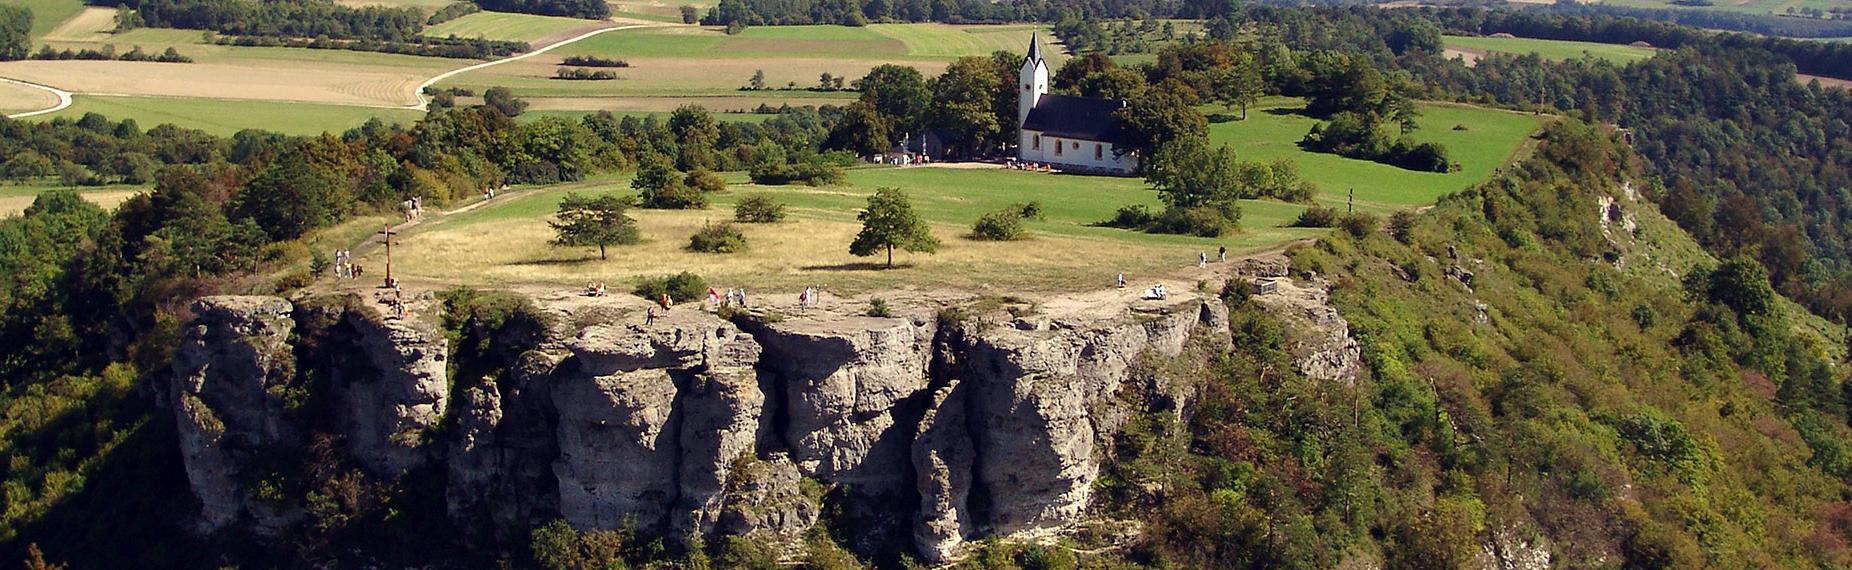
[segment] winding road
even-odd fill
[[[653,24],[634,24],[599,28],[529,51],[504,58],[468,65],[438,74],[422,82],[413,91],[418,103],[404,106],[385,106],[363,105],[358,106],[405,109],[428,111],[429,100],[425,95],[425,89],[441,81],[460,74],[534,57],[563,46],[608,32],[649,27]],[[58,97],[58,102],[54,107],[5,115],[10,120],[54,113],[72,106],[74,93],[46,85],[0,77],[0,83],[12,84],[45,91]],[[87,93],[87,95],[110,95],[114,94]]]
[[[49,108],[5,115],[7,118],[14,119],[25,118],[60,111],[72,105],[73,101],[73,93],[56,88],[44,85],[0,77],[0,83],[12,84],[50,92],[58,98],[58,103],[54,106]]]

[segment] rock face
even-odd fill
[[[299,436],[285,422],[284,390],[295,376],[295,359],[287,339],[295,324],[291,318],[292,304],[277,298],[220,296],[202,298],[192,306],[197,317],[176,350],[172,367],[171,401],[177,423],[182,454],[192,490],[202,503],[199,530],[216,531],[248,513],[250,505],[240,481],[253,453],[265,447],[293,440]]]
[[[672,535],[755,534],[796,542],[819,518],[822,491],[845,502],[861,533],[910,539],[932,561],[956,556],[965,540],[996,535],[1036,536],[1062,532],[1083,520],[1115,430],[1151,400],[1185,408],[1187,386],[1162,386],[1148,361],[1176,356],[1198,341],[1226,347],[1228,318],[1220,301],[1179,296],[1171,301],[969,321],[829,315],[785,322],[727,321],[698,310],[678,309],[645,325],[640,300],[566,298],[542,304],[544,337],[484,367],[480,353],[449,354],[444,335],[412,322],[382,320],[365,308],[344,307],[314,344],[291,347],[291,304],[278,298],[212,298],[201,302],[200,318],[175,362],[175,409],[205,528],[221,528],[251,510],[237,482],[246,448],[299,437],[273,388],[298,377],[291,351],[340,351],[339,358],[315,357],[329,381],[334,429],[369,476],[384,479],[434,471],[443,478],[448,513],[460,526],[521,532],[556,517],[587,529],[629,528]],[[985,325],[1012,320],[1034,326]]]
[[[442,333],[406,320],[384,320],[366,311],[347,311],[343,323],[352,333],[344,335],[346,354],[340,356],[348,365],[334,367],[332,375],[339,404],[335,407],[341,433],[345,435],[354,458],[371,473],[390,477],[431,461],[436,447],[427,437],[445,415],[450,386],[447,371],[447,345]]]
[[[806,473],[835,482],[855,485],[870,493],[890,493],[910,486],[908,448],[913,435],[910,423],[917,420],[919,399],[930,382],[928,369],[936,327],[896,318],[855,317],[826,323],[778,323],[763,326],[756,334],[766,346],[765,369],[776,378],[786,420],[780,434],[794,461]]]
[[[1292,330],[1291,339],[1296,367],[1311,380],[1351,383],[1361,370],[1361,353],[1359,343],[1351,336],[1348,322],[1330,302],[1329,289],[1320,279],[1304,280],[1278,279],[1274,293],[1258,295],[1251,298]]]
[[[735,326],[703,313],[684,311],[649,328],[638,324],[592,326],[570,343],[571,354],[553,374],[553,401],[558,411],[558,458],[553,467],[558,482],[559,510],[567,521],[582,528],[614,529],[629,524],[648,530],[702,531],[712,526],[733,460],[754,451],[764,399],[755,370],[761,348]]]

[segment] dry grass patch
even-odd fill
[[[855,258],[846,251],[860,224],[839,212],[797,210],[790,221],[777,224],[740,224],[750,248],[741,254],[707,254],[687,251],[688,237],[708,223],[730,220],[730,208],[697,211],[635,210],[645,243],[611,248],[609,260],[600,261],[594,248],[559,248],[547,244],[554,234],[543,218],[506,218],[469,223],[458,231],[448,231],[441,222],[422,227],[395,247],[395,272],[401,277],[422,282],[501,286],[543,284],[571,286],[591,281],[628,282],[637,278],[688,270],[704,276],[713,285],[786,290],[808,284],[824,284],[837,291],[865,291],[905,285],[943,287],[985,292],[1025,289],[1058,291],[1092,289],[1109,283],[1118,270],[1136,274],[1174,270],[1196,254],[1189,246],[1135,244],[1103,239],[1039,235],[1025,241],[1005,243],[973,241],[963,238],[969,227],[935,223],[933,233],[943,241],[938,254],[896,253],[896,269],[878,269],[884,257]],[[364,264],[383,267],[382,254],[373,254]]]
[[[854,79],[865,76],[869,70],[888,61],[821,58],[707,59],[626,57],[622,54],[605,55],[627,59],[633,66],[615,70],[621,79],[610,81],[561,81],[552,79],[564,54],[548,53],[534,58],[491,67],[447,79],[441,86],[461,86],[479,90],[492,86],[507,86],[524,96],[543,97],[731,96],[763,101],[803,98],[840,99],[853,98],[853,93],[816,93],[804,91],[740,91],[757,70],[765,70],[767,86],[778,88],[794,82],[800,89],[815,86],[823,72]],[[904,62],[930,77],[943,72],[946,62]]]
[[[424,78],[403,68],[317,65],[311,62],[267,62],[263,65],[193,64],[105,61],[19,61],[0,64],[0,74],[81,93],[291,101],[382,106],[415,105],[414,89]]]
[[[529,98],[529,112],[544,111],[610,111],[619,113],[632,112],[668,112],[685,105],[694,104],[716,112],[743,110],[750,111],[762,104],[777,107],[781,105],[802,106],[838,102],[833,100],[814,97],[787,97],[774,95],[764,97],[744,96],[679,97],[669,96],[601,97],[549,97]]]
[[[131,197],[144,191],[140,189],[112,190],[82,192],[80,196],[86,200],[95,204],[107,210],[112,210]],[[31,206],[36,198],[36,195],[0,195],[0,218],[9,217],[21,214],[27,208]]]

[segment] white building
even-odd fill
[[[1118,121],[1114,113],[1127,105],[1126,101],[1118,99],[1102,99],[1049,94],[1049,70],[1039,48],[1039,42],[1032,37],[1025,63],[1019,74],[1020,92],[1018,117],[1019,133],[1018,159],[1025,162],[1051,164],[1065,170],[1129,174],[1137,171],[1137,158],[1129,153],[1122,155],[1114,151]]]

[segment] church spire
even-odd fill
[[[1039,46],[1039,34],[1032,32],[1031,40],[1026,58],[1027,61],[1031,63],[1042,59]]]

